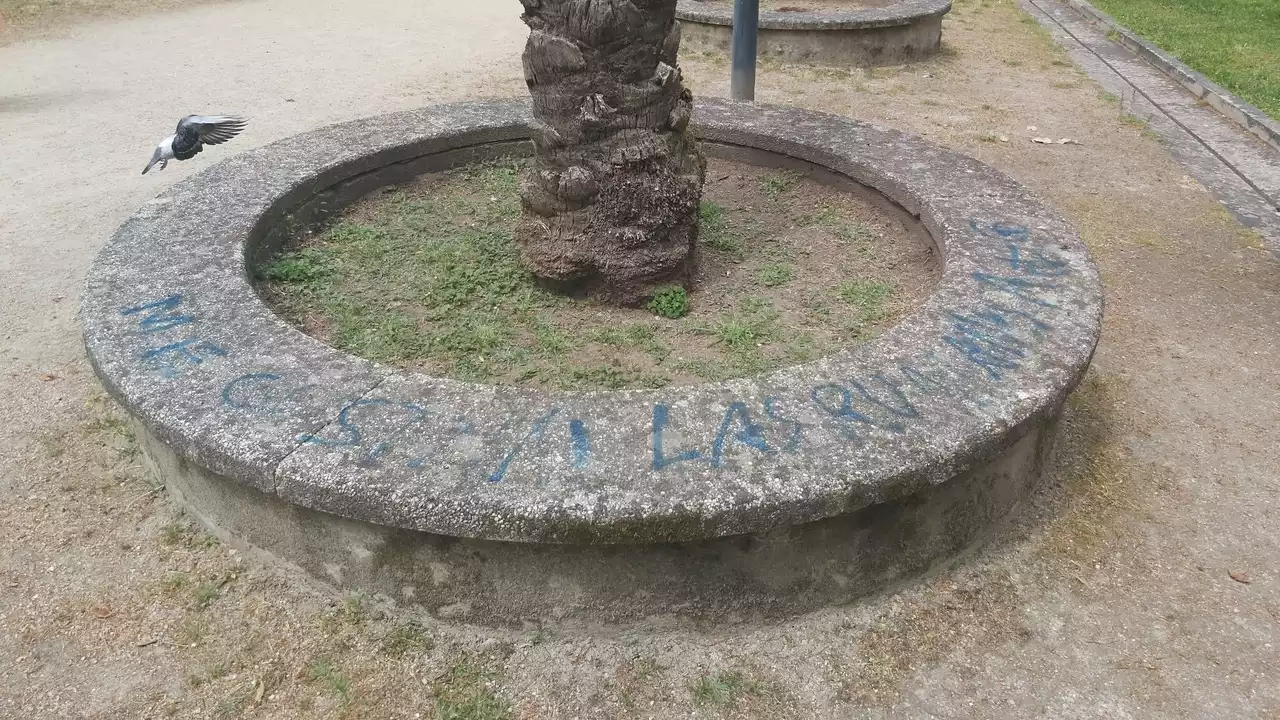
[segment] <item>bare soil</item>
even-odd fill
[[[141,467],[126,427],[102,396],[80,347],[73,305],[92,254],[113,229],[158,189],[222,157],[208,153],[140,183],[137,166],[177,116],[205,107],[257,108],[246,145],[366,114],[485,94],[522,95],[519,54],[526,32],[508,3],[412,5],[396,1],[266,0],[81,27],[74,39],[0,46],[1,88],[0,161],[0,360],[7,401],[0,446],[0,717],[29,718],[656,718],[1265,718],[1280,715],[1280,471],[1280,353],[1280,265],[1199,185],[1008,2],[960,0],[944,21],[945,55],[927,64],[865,72],[765,65],[758,75],[758,100],[842,113],[918,133],[999,167],[1044,197],[1080,230],[1101,268],[1107,295],[1104,335],[1089,378],[1071,398],[1051,485],[995,545],[896,593],[778,623],[710,626],[605,637],[500,632],[430,622],[241,558],[194,529]],[[696,94],[727,93],[728,62],[687,56],[684,71]],[[229,81],[200,84],[173,70],[193,56]],[[67,154],[64,132],[93,116],[98,138]],[[1076,138],[1080,145],[1033,145],[1038,135]]]
[[[863,187],[861,194],[827,185],[804,173],[711,159],[700,214],[700,260],[688,294],[688,313],[673,318],[660,295],[647,309],[617,307],[563,297],[542,290],[520,264],[513,233],[521,210],[515,177],[528,161],[512,160],[424,176],[412,184],[383,190],[353,205],[326,231],[300,238],[300,244],[264,268],[260,293],[301,329],[354,354],[429,373],[488,382],[568,389],[617,389],[688,384],[754,374],[815,359],[876,336],[924,300],[937,282],[940,268],[933,245],[917,221]]]

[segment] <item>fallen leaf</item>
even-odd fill
[[[1034,137],[1030,139],[1033,143],[1044,144],[1053,144],[1054,142],[1051,138],[1043,137]]]
[[[50,373],[42,373],[39,377],[42,382],[50,382],[58,379],[58,376]]]
[[[1243,584],[1249,584],[1252,582],[1252,578],[1248,574],[1243,571],[1237,571],[1230,571],[1229,576],[1236,581]]]
[[[260,704],[263,698],[265,690],[265,686],[261,678],[256,681],[256,687],[253,696],[253,704]]]

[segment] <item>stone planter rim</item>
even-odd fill
[[[765,375],[686,388],[608,392],[549,392],[471,384],[398,370],[352,357],[296,330],[269,310],[252,289],[246,257],[291,208],[362,174],[458,148],[527,139],[529,115],[523,102],[486,101],[431,107],[324,127],[228,158],[172,187],[135,213],[105,246],[90,270],[80,312],[90,361],[108,391],[154,434],[189,462],[310,509],[409,530],[494,540],[569,543],[656,543],[760,532],[837,515],[935,486],[997,454],[1058,408],[1086,370],[1098,338],[1102,306],[1100,283],[1087,251],[1069,225],[1021,186],[988,166],[911,135],[836,116],[799,110],[703,99],[695,108],[695,132],[705,140],[789,155],[865,182],[921,218],[946,257],[942,281],[927,302],[879,339],[820,360]]]

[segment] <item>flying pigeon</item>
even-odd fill
[[[190,159],[200,152],[205,144],[212,145],[220,144],[229,140],[244,129],[247,120],[238,117],[189,115],[179,121],[175,134],[166,138],[159,143],[147,165],[141,173],[145,175],[158,162],[161,170],[166,169],[169,159],[184,160]]]

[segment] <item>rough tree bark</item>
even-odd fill
[[[531,30],[523,56],[525,77],[533,99],[535,163],[520,179],[524,214],[516,232],[524,263],[543,283],[562,291],[585,294],[622,305],[643,301],[658,284],[685,283],[697,259],[697,220],[706,164],[688,130],[692,96],[683,86],[677,60],[680,32],[675,16],[676,0],[521,0],[526,12],[521,17]]]

